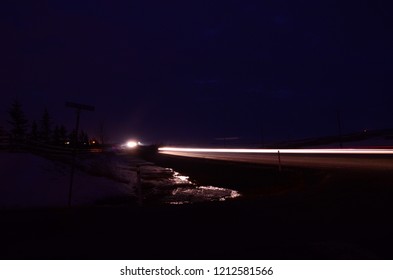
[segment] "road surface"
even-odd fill
[[[279,166],[280,162],[282,167],[289,166],[316,168],[330,168],[341,169],[350,168],[352,169],[393,170],[393,149],[295,149],[288,150],[263,149],[207,149],[179,148],[165,147],[159,149],[159,153],[170,155],[186,157],[200,158],[238,162],[269,165],[275,165]]]

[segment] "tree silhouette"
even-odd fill
[[[69,137],[71,145],[76,146],[78,141],[77,137],[76,136],[76,131],[74,128],[69,134],[68,139]]]
[[[40,139],[41,141],[46,143],[50,142],[52,133],[51,126],[51,118],[49,114],[47,109],[45,107],[44,112],[41,120],[40,127]]]
[[[10,138],[11,142],[22,142],[26,140],[27,129],[28,125],[28,121],[22,109],[22,107],[19,101],[18,100],[14,100],[8,113],[10,118],[8,121],[11,127],[10,134]]]
[[[59,129],[59,143],[62,145],[64,145],[67,140],[68,140],[67,131],[64,125],[61,125]]]
[[[53,131],[52,138],[52,142],[54,145],[58,145],[61,144],[60,139],[60,129],[58,125],[56,125]]]
[[[106,140],[105,137],[104,122],[102,122],[104,121],[100,122],[99,127],[99,136],[101,144],[104,145],[104,141]]]
[[[30,139],[33,141],[37,141],[38,139],[38,126],[36,122],[37,121],[33,121],[31,126]]]

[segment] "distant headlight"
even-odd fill
[[[138,146],[138,142],[134,141],[128,141],[126,144],[127,148],[134,148]]]

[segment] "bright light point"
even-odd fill
[[[138,142],[134,141],[128,141],[126,144],[127,148],[136,148],[134,147],[138,146]]]

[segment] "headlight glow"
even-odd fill
[[[126,144],[127,148],[134,148],[138,146],[138,142],[134,141],[128,141]]]

